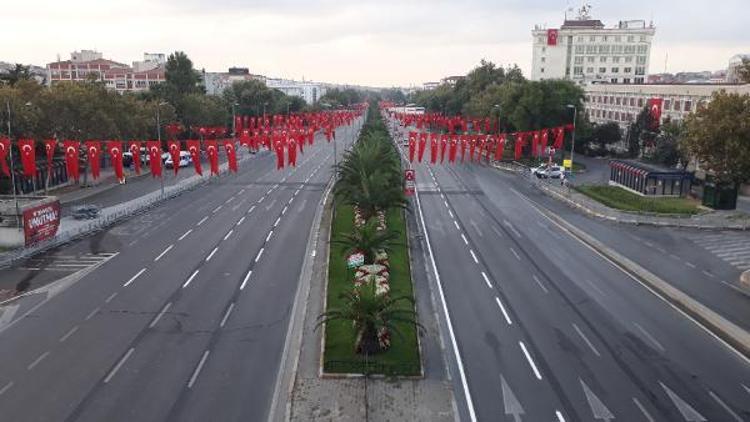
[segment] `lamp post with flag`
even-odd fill
[[[156,120],[157,138],[159,145],[160,151],[162,151],[161,132],[160,110],[161,106],[169,104],[165,101],[157,102],[156,109]],[[164,198],[164,178],[163,173],[160,177],[161,197]],[[161,153],[157,159],[161,160]],[[173,163],[173,165],[178,165],[178,163]]]
[[[14,168],[13,145],[10,141],[8,150],[10,164],[11,182],[11,188],[13,200],[14,200],[17,218],[17,228],[20,229],[21,228],[20,221],[20,214],[18,205],[18,201],[16,192],[15,173]],[[7,122],[8,141],[12,140],[11,129],[11,113],[10,102],[9,98],[6,98]]]
[[[573,108],[573,126],[571,143],[570,162],[570,171],[572,176],[573,170],[574,148],[575,143],[576,127],[577,113],[577,109],[576,105],[572,104],[568,104],[567,107],[569,109]]]

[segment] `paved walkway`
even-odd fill
[[[276,420],[299,421],[454,421],[454,403],[451,384],[447,376],[439,344],[439,335],[426,278],[415,277],[415,290],[420,320],[427,329],[420,339],[425,370],[425,378],[413,380],[353,377],[349,378],[328,378],[320,376],[322,330],[314,330],[316,319],[323,308],[327,273],[328,241],[331,215],[330,202],[321,222],[320,239],[317,245],[305,317],[294,382],[288,399],[285,416],[277,415]],[[422,268],[413,261],[413,269]],[[410,242],[417,242],[410,232]]]

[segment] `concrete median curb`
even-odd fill
[[[546,212],[538,205],[534,204],[537,209],[582,242],[595,250],[652,291],[698,323],[703,328],[732,347],[747,359],[750,359],[750,333],[725,318],[628,258],[624,256],[565,220],[553,214]]]

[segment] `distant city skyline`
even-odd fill
[[[340,4],[329,0],[298,1],[294,0],[217,1],[135,0],[126,4],[81,0],[72,9],[69,4],[40,0],[33,9],[18,3],[3,5],[4,24],[0,28],[0,38],[13,41],[2,46],[0,61],[40,65],[55,61],[58,55],[65,61],[73,50],[96,49],[110,59],[127,63],[141,58],[144,52],[186,51],[197,69],[221,72],[232,66],[248,67],[252,73],[277,77],[374,86],[412,86],[454,75],[464,75],[484,58],[501,66],[517,64],[528,78],[530,72],[532,49],[531,29],[536,25],[560,27],[567,7],[578,3],[559,0],[470,0],[461,2],[373,1]],[[652,2],[633,0],[622,4],[592,0],[592,17],[612,26],[620,20],[641,19],[654,22],[656,33],[652,47],[650,73],[693,71],[713,71],[725,69],[732,55],[750,52],[750,39],[744,20],[746,5],[744,0],[724,0],[720,9],[710,11],[705,1],[691,0]]]

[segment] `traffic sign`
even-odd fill
[[[410,196],[414,195],[415,191],[415,179],[416,175],[415,170],[411,169],[407,169],[404,173],[404,193],[406,196]]]

